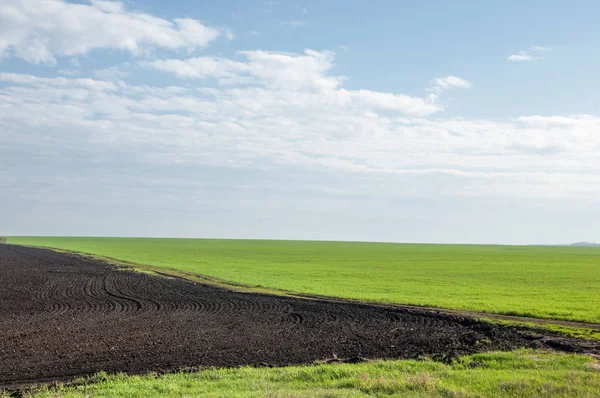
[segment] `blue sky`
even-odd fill
[[[139,2],[38,0],[0,1],[0,234],[208,237],[532,244],[600,240],[600,98],[599,3],[594,1],[455,2],[347,1],[202,1]]]

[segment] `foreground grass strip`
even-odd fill
[[[42,246],[88,253],[140,264],[145,264],[209,276],[232,282],[295,292],[389,303],[409,304],[544,318],[600,323],[600,248],[533,246],[433,245],[339,242],[184,239],[13,237],[8,237],[8,243]]]
[[[537,351],[517,351],[506,353],[492,353],[467,356],[450,365],[429,361],[380,361],[358,364],[333,364],[271,368],[210,369],[192,373],[180,373],[157,376],[133,376],[100,374],[88,382],[80,381],[77,386],[52,388],[38,391],[29,396],[40,398],[89,396],[94,397],[154,397],[167,396],[184,397],[207,396],[250,397],[305,397],[324,396],[357,397],[377,395],[395,395],[417,397],[536,397],[541,396],[564,397],[600,397],[600,364],[585,356],[560,354]]]

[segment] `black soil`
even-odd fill
[[[569,339],[550,340],[515,329],[476,321],[472,319],[424,310],[395,308],[235,292],[182,279],[170,278],[124,270],[101,261],[40,249],[0,244],[0,387],[12,387],[51,380],[68,380],[100,371],[137,373],[170,371],[190,367],[208,366],[275,365],[300,364],[331,360],[358,360],[368,358],[430,358],[447,360],[462,354],[537,346],[544,346],[567,351],[579,351],[578,345]]]

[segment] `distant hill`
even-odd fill
[[[568,246],[588,247],[600,247],[600,243],[590,242],[574,242],[576,243],[572,243]]]

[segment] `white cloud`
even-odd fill
[[[550,47],[540,46],[531,46],[530,49],[531,51],[538,52],[548,52],[553,50],[555,48]]]
[[[327,51],[322,52],[307,50],[302,54],[271,52],[257,50],[255,51],[241,51],[237,54],[246,58],[246,62],[236,61],[225,58],[215,57],[199,57],[182,60],[178,59],[170,59],[140,62],[141,65],[172,73],[185,78],[211,78],[224,79],[223,83],[237,82],[238,78],[250,78],[255,82],[267,86],[276,86],[281,88],[298,89],[314,89],[319,90],[336,89],[344,78],[326,75],[328,71],[333,67],[334,53]]]
[[[117,1],[95,0],[91,0],[92,5],[99,9],[100,10],[110,13],[120,13],[122,12],[124,8],[123,3]]]
[[[507,60],[517,62],[531,61],[538,58],[526,52],[522,51],[517,54],[512,54],[507,57]]]
[[[4,73],[0,72],[0,80],[9,83],[15,83],[21,85],[27,85],[35,87],[84,87],[89,89],[102,91],[107,90],[116,90],[116,86],[111,82],[100,81],[87,78],[75,79],[71,79],[62,77],[48,78],[43,78],[31,75],[14,73]]]
[[[249,74],[263,81],[266,85],[289,89],[333,90],[339,86],[343,78],[334,76],[329,76],[325,73],[333,68],[335,53],[328,51],[319,52],[307,49],[303,55],[262,51],[258,51],[242,51],[238,53],[248,58],[247,66]]]
[[[290,21],[285,21],[281,22],[281,25],[286,26],[297,27],[301,27],[306,25],[306,22],[301,20],[288,20]]]
[[[548,52],[553,50],[553,47],[535,46],[530,46],[528,51],[521,51],[516,54],[512,54],[507,57],[507,60],[515,62],[527,62],[542,58],[530,53],[535,53]]]
[[[341,88],[344,77],[330,75],[329,71],[334,67],[334,53],[329,51],[322,52],[307,50],[302,54],[257,51],[241,51],[237,54],[245,58],[245,62],[216,57],[200,57],[183,60],[171,59],[141,62],[141,65],[172,73],[183,78],[214,78],[222,85],[242,85],[235,90],[256,93],[260,92],[265,96],[270,96],[277,102],[286,97],[302,103],[308,108],[315,104],[322,106],[342,107],[346,109],[360,109],[391,110],[413,115],[424,116],[441,110],[440,106],[433,103],[428,99],[399,94],[378,92],[367,90],[348,90]],[[450,76],[442,83],[447,87],[463,87],[471,84],[461,79]],[[251,89],[247,87],[262,87],[262,90]]]
[[[227,78],[235,76],[239,73],[243,73],[247,69],[244,64],[226,59],[217,57],[205,56],[207,57],[200,57],[183,60],[177,59],[169,59],[140,62],[140,65],[154,68],[158,70],[169,72],[183,78],[207,78],[211,77],[220,78]]]
[[[437,101],[441,93],[448,89],[455,88],[469,89],[472,85],[472,83],[468,81],[458,77],[454,76],[447,76],[442,78],[437,78],[433,80],[433,86],[427,90],[431,92],[428,96],[429,102],[433,102]]]
[[[191,50],[205,46],[220,35],[221,31],[207,26],[194,19],[186,18],[178,18],[171,21],[155,17],[145,13],[127,10],[122,2],[94,0],[89,4],[77,4],[59,0],[16,0],[0,6],[0,58],[11,55],[36,64],[42,63],[55,65],[57,56],[76,56],[100,49],[128,51],[136,55],[142,54],[153,48],[178,49],[186,49]],[[227,37],[233,36],[229,31],[223,31]]]
[[[453,87],[462,88],[466,89],[470,88],[472,84],[468,81],[454,76],[445,76],[447,77],[433,79],[436,86],[442,89],[445,89]]]
[[[236,37],[233,31],[234,30],[232,30],[228,28],[223,28],[219,30],[227,39],[228,40],[232,40]]]
[[[364,90],[351,91],[341,90],[341,93],[345,94],[354,101],[358,102],[359,107],[378,109],[390,110],[416,116],[424,116],[429,115],[441,110],[440,106],[429,103],[425,99],[410,96]]]

